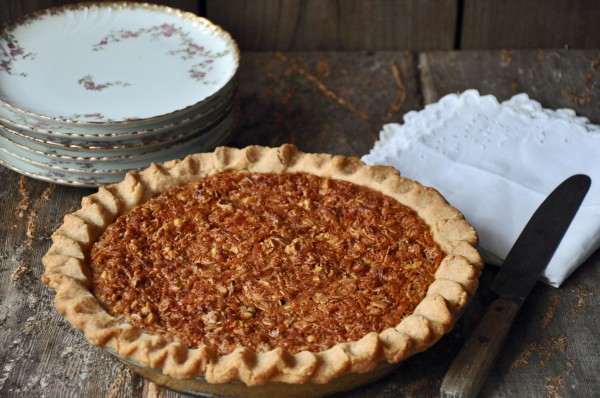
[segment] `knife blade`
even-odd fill
[[[543,202],[535,212],[515,242],[492,284],[491,289],[499,296],[489,307],[446,373],[441,385],[440,396],[444,398],[475,397],[482,387],[491,368],[496,361],[514,320],[523,303],[550,261],[578,210],[591,185],[591,180],[587,175],[579,174],[570,177],[560,184]]]

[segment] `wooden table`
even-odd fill
[[[401,122],[404,112],[418,109],[448,93],[474,88],[503,100],[523,91],[549,108],[570,108],[600,124],[600,50],[534,51],[413,52],[366,52],[242,53],[240,96],[243,110],[240,131],[230,144],[239,147],[251,144],[278,145],[288,142],[296,144],[301,150],[358,156],[367,153],[377,138],[381,126],[388,122]],[[63,215],[77,209],[81,198],[95,190],[59,186],[30,179],[0,167],[1,234],[0,269],[0,397],[177,397],[181,395],[141,379],[100,349],[92,347],[54,311],[52,291],[40,283],[42,272],[40,259],[49,246],[51,233],[61,224]],[[525,304],[500,358],[481,393],[482,397],[591,397],[600,395],[600,293],[600,252],[587,261],[558,289],[538,284]],[[480,290],[454,330],[431,349],[408,360],[388,378],[345,395],[351,397],[437,396],[444,373],[486,306],[494,297],[488,288],[497,270],[488,266],[484,271]]]

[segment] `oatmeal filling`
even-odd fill
[[[347,182],[301,173],[220,173],[167,191],[122,215],[110,225],[92,249],[90,265],[93,272],[93,293],[111,315],[123,318],[146,332],[163,335],[169,341],[177,340],[192,348],[205,345],[225,355],[241,345],[263,352],[279,346],[295,354],[304,350],[323,351],[340,342],[358,340],[371,331],[379,332],[396,325],[423,299],[444,254],[432,238],[429,228],[413,210],[374,190]]]

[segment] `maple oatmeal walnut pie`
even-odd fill
[[[83,200],[81,209],[65,217],[64,223],[53,235],[53,244],[44,258],[44,282],[57,291],[56,308],[95,345],[104,345],[125,357],[176,378],[204,377],[210,384],[239,380],[250,386],[275,381],[290,383],[326,383],[346,373],[368,372],[387,362],[397,362],[432,345],[448,330],[476,288],[482,262],[476,250],[477,236],[460,212],[449,205],[437,191],[404,178],[391,167],[365,165],[357,159],[321,154],[306,154],[287,144],[279,148],[253,147],[242,149],[224,148],[151,167],[140,173],[130,173],[123,182],[103,188]]]

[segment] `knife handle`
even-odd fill
[[[491,368],[495,363],[504,344],[506,337],[519,310],[520,305],[507,299],[499,298],[492,303],[447,371],[442,383],[440,391],[440,398],[467,398],[476,397],[483,385]]]

